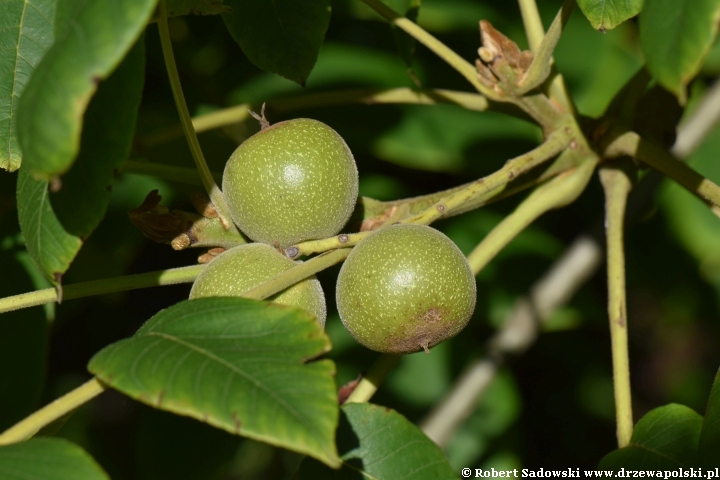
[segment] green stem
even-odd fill
[[[709,205],[720,209],[720,186],[698,173],[686,164],[678,160],[665,150],[656,146],[644,139],[635,132],[626,132],[615,137],[605,149],[605,158],[612,158],[627,155],[639,160],[675,181]]]
[[[203,186],[203,183],[196,169],[161,164],[150,162],[128,160],[121,166],[120,173],[124,173],[153,176],[173,182],[182,183],[193,185]],[[210,172],[216,181],[220,181],[222,177],[219,173]]]
[[[518,82],[518,89],[516,93],[523,94],[539,86],[547,79],[551,72],[552,58],[554,50],[565,26],[575,6],[575,0],[566,0],[556,16],[547,32],[543,37],[539,45],[533,49],[534,54],[532,62],[530,66]]]
[[[43,427],[62,417],[95,397],[104,391],[105,387],[94,377],[92,379],[75,389],[32,414],[11,427],[0,435],[0,445],[6,445],[23,441],[33,436]]]
[[[561,129],[554,132],[540,145],[531,151],[510,160],[499,170],[488,176],[474,182],[467,187],[440,200],[430,207],[416,215],[402,222],[427,225],[440,218],[451,214],[455,211],[462,208],[470,202],[508,184],[513,179],[562,152],[571,142],[570,135]]]
[[[306,278],[342,261],[347,257],[351,250],[350,248],[344,248],[326,253],[313,258],[279,274],[263,283],[243,293],[242,297],[261,300],[265,299]]]
[[[197,276],[205,265],[192,266],[105,279],[67,285],[63,287],[63,300],[72,299],[155,286],[171,285],[181,283],[191,283]],[[57,301],[57,291],[53,288],[49,288],[7,297],[0,299],[0,313],[49,303]]]
[[[361,380],[348,398],[345,403],[364,403],[369,401],[390,372],[399,361],[402,356],[387,354],[382,354],[371,367],[368,373]]]
[[[531,223],[547,211],[567,205],[576,199],[585,188],[597,163],[595,160],[588,158],[575,169],[561,174],[544,184],[539,186],[509,215],[504,218],[467,257],[473,273],[477,274],[514,238]]]
[[[606,219],[608,294],[608,311],[611,337],[617,436],[619,449],[629,445],[633,431],[633,422],[628,344],[625,274],[625,265],[623,245],[623,229],[628,195],[632,187],[631,181],[625,172],[619,168],[608,167],[600,169],[600,178],[604,189],[606,201]]]
[[[405,220],[412,216],[419,215],[445,199],[460,192],[466,191],[478,183],[474,181],[454,188],[422,196],[387,202],[382,202],[363,197],[363,202],[365,210],[365,221],[376,221],[381,225]],[[541,184],[555,176],[576,167],[578,157],[575,151],[567,149],[549,166],[536,176],[518,180],[499,187],[485,193],[474,196],[450,212],[445,212],[444,218],[461,214],[502,199],[529,188]],[[352,247],[372,231],[364,231],[359,233],[343,234],[323,239],[302,242],[286,250],[286,255],[291,258],[323,252],[339,248]]]
[[[294,259],[301,256],[324,252],[330,250],[355,246],[360,241],[368,235],[372,231],[368,231],[350,234],[341,234],[336,236],[323,239],[303,242],[289,248],[285,250],[286,256]]]
[[[443,43],[413,22],[408,19],[403,17],[379,0],[361,0],[367,5],[389,21],[407,33],[419,42],[423,44],[457,71],[481,93],[491,99],[501,101],[502,97],[498,96],[494,91],[482,84],[479,80],[476,68]]]
[[[508,184],[506,188],[498,188],[484,195],[477,196],[446,216],[447,217],[464,213],[500,200],[519,192],[540,184],[560,173],[576,167],[576,156],[573,150],[565,150],[550,165],[537,175],[533,177],[526,175]],[[447,190],[416,197],[384,202],[365,200],[366,218],[371,218],[393,208],[405,208],[410,215],[415,215],[437,203],[442,199],[469,187],[477,181],[473,181]]]
[[[229,208],[221,191],[217,185],[207,165],[196,135],[184,96],[173,52],[168,28],[166,0],[159,0],[159,14],[158,24],[162,49],[173,94],[180,118],[181,123],[194,160],[204,186],[220,217],[225,227],[233,231],[237,230],[232,221]]]

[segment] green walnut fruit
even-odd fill
[[[295,119],[266,126],[239,146],[231,156],[225,167],[222,185],[234,222],[250,238],[256,241],[286,247],[302,241],[329,237],[338,233],[348,220],[355,206],[358,192],[358,173],[352,153],[340,135],[324,123],[310,119]]]
[[[248,290],[292,267],[297,263],[284,256],[272,247],[261,243],[253,243],[232,248],[220,254],[203,269],[194,282],[190,294],[190,299],[214,296],[240,296]],[[317,277],[313,276],[267,299],[279,304],[301,308],[313,315],[324,328],[326,318],[325,296]]]
[[[385,353],[402,354],[425,350],[459,333],[467,324],[474,310],[476,301],[476,288],[475,279],[466,258],[452,241],[439,231],[427,226],[406,224],[386,227],[374,232],[356,245],[346,260],[338,276],[336,293],[338,310],[343,323],[356,340],[370,349]]]

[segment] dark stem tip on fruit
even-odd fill
[[[251,110],[248,110],[249,114],[259,122],[261,127],[261,131],[265,130],[270,127],[270,122],[266,119],[265,114],[265,103],[263,103],[261,109],[260,116],[255,112]]]

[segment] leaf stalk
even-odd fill
[[[172,91],[180,118],[181,123],[194,160],[204,186],[210,198],[218,212],[225,227],[232,231],[237,231],[230,214],[230,210],[223,194],[214,179],[208,167],[197,138],[184,96],[172,48],[168,25],[166,0],[160,0],[158,24],[162,49],[168,73]]]
[[[512,213],[504,218],[483,240],[468,256],[468,261],[475,275],[479,272],[514,238],[531,223],[543,214],[550,210],[564,206],[574,201],[584,190],[597,164],[597,159],[588,158],[581,163],[573,170],[560,174],[546,183],[537,187]]]
[[[617,436],[619,449],[629,445],[633,430],[633,422],[628,343],[624,250],[623,243],[625,214],[628,196],[632,187],[632,183],[626,172],[612,166],[607,166],[600,169],[599,173],[605,194],[606,218],[607,269],[608,283],[608,311],[610,327]]]
[[[369,401],[390,372],[400,360],[401,356],[388,354],[382,354],[371,367],[367,374],[361,380],[347,399],[345,403],[364,403]]]
[[[63,300],[75,299],[90,296],[149,287],[193,282],[205,265],[196,265],[157,271],[72,284],[63,287]],[[0,313],[56,302],[58,298],[56,288],[49,288],[7,297],[0,299]]]
[[[676,159],[672,154],[648,141],[636,133],[631,131],[622,133],[612,132],[608,135],[612,139],[604,150],[605,158],[615,158],[626,155],[638,160],[657,170],[664,175],[670,178],[709,205],[720,209],[720,186],[700,174],[684,163]]]
[[[8,429],[0,435],[0,445],[6,445],[21,442],[30,438],[38,432],[43,427],[55,421],[87,402],[94,398],[104,391],[107,388],[99,382],[95,376],[93,378],[79,387],[59,398],[27,417]]]

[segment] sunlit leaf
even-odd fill
[[[253,64],[264,70],[278,74],[304,86],[315,63],[329,23],[331,9],[329,0],[277,0],[270,2],[263,0],[226,0],[226,4],[232,8],[232,12],[223,14],[223,18],[230,33]]]
[[[329,469],[318,462],[305,460],[295,478],[299,480],[327,480],[370,479],[437,480],[458,478],[440,449],[418,428],[397,412],[385,407],[365,403],[343,405],[337,441],[342,461],[342,468],[338,471]]]
[[[51,193],[46,182],[34,179],[25,165],[19,173],[17,194],[18,216],[28,250],[37,264],[49,279],[57,282],[66,271],[85,240],[102,220],[110,200],[110,193],[119,165],[127,159],[135,129],[136,118],[142,92],[144,65],[144,44],[140,40],[112,75],[100,85],[85,114],[85,127],[78,159],[62,181],[60,192]]]
[[[333,363],[327,359],[305,363],[330,349],[329,341],[315,320],[304,311],[242,298],[203,298],[181,302],[155,315],[133,337],[109,346],[90,360],[89,369],[105,383],[136,399],[155,407],[195,418],[227,431],[307,454],[333,466],[339,465],[334,439],[338,416]]]
[[[639,18],[640,42],[645,55],[648,68],[654,77],[666,88],[677,96],[681,104],[685,104],[687,98],[686,87],[699,70],[706,55],[709,51],[717,33],[720,20],[720,0],[655,0],[647,2]]]
[[[10,171],[16,171],[20,166],[22,157],[16,133],[16,114],[18,101],[33,71],[54,40],[53,20],[57,0],[38,0],[32,3],[26,0],[5,0],[2,5],[3,10],[0,19],[0,89],[0,141],[0,168]]]
[[[35,176],[46,180],[64,173],[69,169],[78,153],[84,113],[101,80],[105,79],[118,65],[142,32],[155,7],[156,0],[117,0],[113,1],[61,0],[58,5],[55,20],[56,41],[38,65],[21,98],[18,109],[17,130],[23,153],[23,160]]]
[[[640,13],[643,8],[644,0],[577,0],[578,6],[594,28],[603,32],[615,28],[616,26]]]
[[[635,426],[630,445],[610,453],[600,462],[599,469],[617,469],[621,468],[642,469],[655,469],[685,467],[697,467],[698,456],[697,451],[703,420],[701,416],[691,409],[682,405],[671,404],[655,409],[646,414]]]
[[[4,480],[110,480],[108,476],[89,454],[76,445],[62,439],[36,438],[22,443],[5,446],[0,446],[0,477]]]

